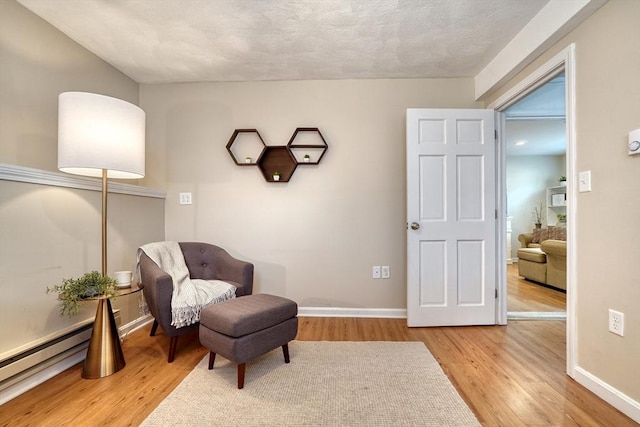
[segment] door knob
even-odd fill
[[[412,222],[411,225],[411,229],[414,230],[418,230],[420,228],[420,224],[415,222]]]

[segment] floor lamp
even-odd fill
[[[66,92],[59,95],[58,128],[58,167],[61,171],[73,174],[102,178],[102,275],[107,276],[107,208],[108,178],[127,179],[136,179],[144,177],[145,169],[145,112],[133,104],[114,98],[96,94],[80,92]],[[100,298],[83,373],[84,378],[98,378],[109,375],[121,369],[125,364],[109,298]]]

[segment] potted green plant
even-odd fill
[[[560,176],[559,181],[561,186],[565,186],[567,185],[567,181],[566,176]]]
[[[305,154],[303,159],[305,163],[309,163],[310,161],[310,156],[307,154]]]
[[[246,158],[245,156],[245,163],[250,164],[252,162],[251,157],[247,156]]]
[[[562,223],[566,223],[566,220],[567,216],[568,215],[559,213],[556,215],[559,222]]]
[[[72,317],[78,314],[80,302],[85,299],[103,296],[110,298],[115,296],[116,286],[116,280],[107,276],[103,276],[97,271],[92,271],[79,278],[63,279],[62,284],[47,287],[47,293],[57,293],[57,298],[62,304],[60,310],[60,314]]]
[[[275,171],[273,174],[273,180],[275,181],[279,181],[280,179],[280,175],[278,171]]]

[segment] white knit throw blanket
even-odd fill
[[[178,328],[199,322],[201,309],[208,305],[235,298],[236,287],[229,283],[218,280],[211,280],[191,279],[184,258],[181,248],[177,242],[167,241],[147,244],[139,248],[137,256],[139,265],[140,254],[143,252],[172,277],[173,281],[173,289],[171,305],[172,313],[172,325]]]

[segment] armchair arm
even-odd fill
[[[521,233],[523,234],[519,234],[518,239],[520,241],[522,249],[523,248],[528,248],[530,243],[532,243],[533,239],[533,233]]]
[[[236,292],[237,296],[252,295],[254,268],[253,264],[235,258],[223,250],[217,254],[216,265],[216,272],[219,280],[234,282],[240,285]]]

